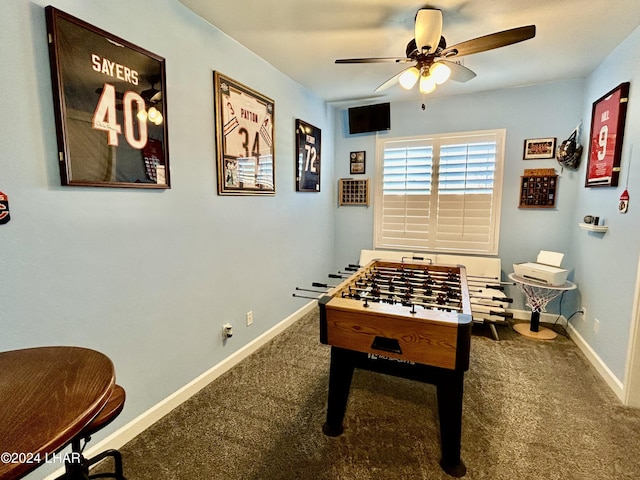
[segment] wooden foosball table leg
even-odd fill
[[[420,369],[413,373],[397,375],[403,377],[436,385],[440,433],[441,455],[440,466],[448,474],[454,477],[463,477],[466,473],[466,467],[461,459],[461,440],[464,375],[464,371],[445,371],[424,366],[416,366]],[[343,423],[353,375],[355,368],[366,368],[361,353],[331,346],[331,357],[326,422],[323,426],[323,433],[328,436],[337,437],[343,433]],[[393,363],[391,367],[397,367],[403,369],[412,368]],[[421,368],[426,368],[432,374],[423,374]],[[401,372],[386,371],[390,374],[396,374]],[[376,371],[381,371],[376,368],[367,368]]]
[[[446,381],[440,381],[437,385],[437,395],[441,442],[442,457],[440,463],[442,469],[448,474],[455,477],[463,477],[466,473],[466,468],[461,459],[461,435],[462,415],[464,372],[454,371],[447,375]]]
[[[331,347],[331,354],[327,416],[326,422],[323,427],[323,434],[334,437],[343,434],[343,421],[350,390],[354,369],[354,363],[348,352],[339,348]]]

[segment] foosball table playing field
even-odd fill
[[[415,262],[373,260],[319,298],[321,343],[331,345],[331,357],[327,415],[323,430],[326,435],[337,436],[343,432],[343,422],[354,369],[358,368],[429,383],[436,385],[442,456],[439,464],[447,474],[457,477],[465,476],[466,468],[460,456],[464,373],[469,367],[469,357],[472,319],[465,267],[458,265],[440,265]]]

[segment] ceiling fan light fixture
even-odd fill
[[[445,83],[449,78],[451,74],[451,70],[448,66],[443,63],[436,62],[430,69],[430,74],[434,79],[435,83],[439,85]]]
[[[163,117],[159,110],[158,111],[155,107],[151,107],[148,111],[148,120],[156,125],[158,125],[162,123],[163,119]]]
[[[408,90],[412,89],[418,80],[420,73],[418,69],[414,66],[407,69],[402,73],[398,79],[399,83],[404,89]]]
[[[419,85],[420,93],[424,94],[428,94],[433,92],[436,88],[436,82],[432,75],[428,75],[424,76],[421,76]]]

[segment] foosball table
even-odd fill
[[[465,475],[466,468],[460,457],[464,371],[468,370],[472,319],[465,267],[410,262],[373,260],[319,298],[321,343],[331,345],[331,357],[327,416],[323,431],[328,436],[339,436],[343,431],[343,423],[354,369],[358,368],[429,383],[436,385],[442,456],[439,464],[447,474],[458,477]]]

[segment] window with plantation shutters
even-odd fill
[[[374,247],[381,249],[403,249],[419,251],[437,251],[463,253],[496,254],[498,249],[498,237],[503,157],[505,130],[497,130],[433,136],[389,139],[378,139],[377,149]]]

